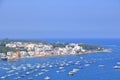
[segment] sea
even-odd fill
[[[49,39],[45,41],[49,43],[51,42],[55,42],[70,43],[84,43],[89,44],[102,46],[107,48],[111,49],[112,52],[110,52],[104,53],[106,52],[87,54],[88,55],[74,56],[60,56],[52,57],[34,58],[29,58],[18,60],[19,61],[5,62],[1,61],[0,64],[0,80],[120,80],[120,69],[114,69],[113,67],[117,65],[118,66],[120,66],[119,62],[120,64],[120,39],[63,39],[61,40],[57,39],[55,40]],[[79,71],[76,71],[73,75],[69,75],[69,72],[73,70],[73,69],[77,69]],[[27,71],[30,74],[26,74]]]

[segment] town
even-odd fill
[[[96,52],[100,52],[107,51],[107,49],[103,47],[91,45],[79,43],[48,43],[40,42],[24,41],[26,42],[22,41],[11,41],[7,42],[4,42],[4,46],[5,48],[9,48],[8,51],[5,52],[0,50],[0,55],[1,59],[10,60],[15,60],[24,58],[37,57],[55,56],[68,55],[78,55],[91,53]],[[1,43],[2,45],[2,42]]]

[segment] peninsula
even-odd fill
[[[99,52],[106,52],[109,50],[105,48],[100,46],[86,44],[80,43],[57,43],[59,42],[53,43],[48,43],[41,41],[19,41],[15,40],[17,41],[13,40],[2,40],[4,41],[0,41],[0,56],[1,60],[15,60],[25,58],[34,57],[38,57],[53,56],[69,55],[79,55]]]

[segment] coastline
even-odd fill
[[[81,43],[57,43],[59,42],[53,43],[40,42],[36,42],[24,41],[26,42],[20,41],[1,41],[0,46],[1,48],[0,49],[2,52],[1,54],[0,52],[0,56],[1,60],[10,61],[11,61],[27,58],[42,57],[48,57],[63,56],[74,56],[79,55],[90,54],[94,53],[107,52],[111,52],[111,50],[104,47],[93,45]]]
[[[8,59],[8,62],[16,61],[25,59],[36,58],[47,58],[58,57],[71,56],[81,56],[82,57],[84,55],[97,54],[109,53],[113,52],[112,51],[108,49],[104,51],[95,51],[87,53],[82,53],[74,55],[70,54],[64,55],[54,55],[42,56],[34,56],[22,58],[16,59]]]

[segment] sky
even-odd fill
[[[62,39],[73,38],[71,39],[90,38],[120,38],[120,0],[0,0],[0,39],[8,38],[13,39],[53,39],[57,38]]]

